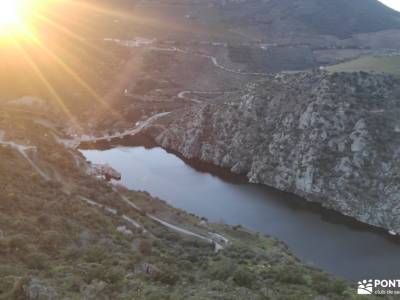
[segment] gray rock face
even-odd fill
[[[178,152],[187,158],[196,158],[221,166],[230,168],[233,172],[246,174],[250,182],[260,183],[297,194],[366,223],[400,232],[400,134],[398,129],[400,125],[400,80],[383,75],[369,75],[365,73],[344,74],[330,74],[317,72],[288,75],[279,74],[250,85],[240,94],[224,99],[219,103],[203,104],[178,112],[161,126],[147,130],[161,146]]]

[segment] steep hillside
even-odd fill
[[[251,182],[261,183],[300,195],[311,201],[315,201],[366,223],[400,232],[400,219],[398,213],[400,200],[399,167],[400,124],[398,118],[400,110],[399,91],[399,80],[389,76],[360,73],[305,73],[290,75],[276,75],[249,85],[247,89],[236,95],[228,95],[218,103],[200,104],[190,109],[177,112],[164,120],[165,130],[158,127],[150,128],[149,132],[161,146],[178,152],[188,158],[196,158],[229,168],[234,172],[246,174]]]
[[[227,22],[240,26],[253,26],[264,33],[267,36],[305,34],[317,34],[334,36],[340,38],[348,38],[355,34],[382,31],[392,29],[400,29],[400,14],[382,4],[376,0],[339,0],[335,1],[327,0],[272,0],[268,1],[254,0],[248,0],[246,1],[227,1],[223,2],[221,12]]]

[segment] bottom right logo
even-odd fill
[[[370,279],[358,281],[357,288],[357,294],[362,295],[400,295],[400,279]]]
[[[357,294],[362,295],[369,295],[373,294],[373,290],[374,286],[373,281],[372,279],[368,280],[359,281],[358,284]]]

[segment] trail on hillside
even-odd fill
[[[24,145],[16,143],[12,141],[5,141],[4,138],[4,132],[0,132],[0,144],[1,146],[10,148],[16,150],[31,166],[41,177],[47,181],[49,181],[50,177],[37,166],[34,162],[28,155],[27,151],[36,151],[37,149],[36,147],[32,146]]]

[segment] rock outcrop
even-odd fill
[[[400,80],[390,76],[362,73],[347,74],[343,73],[330,74],[322,72],[295,74],[281,74],[269,77],[251,85],[237,95],[228,95],[218,103],[205,103],[177,112],[164,121],[166,127],[157,126],[147,130],[162,147],[179,152],[186,158],[196,158],[230,169],[236,173],[246,174],[250,182],[263,184],[294,193],[364,222],[400,233],[400,110]]]

